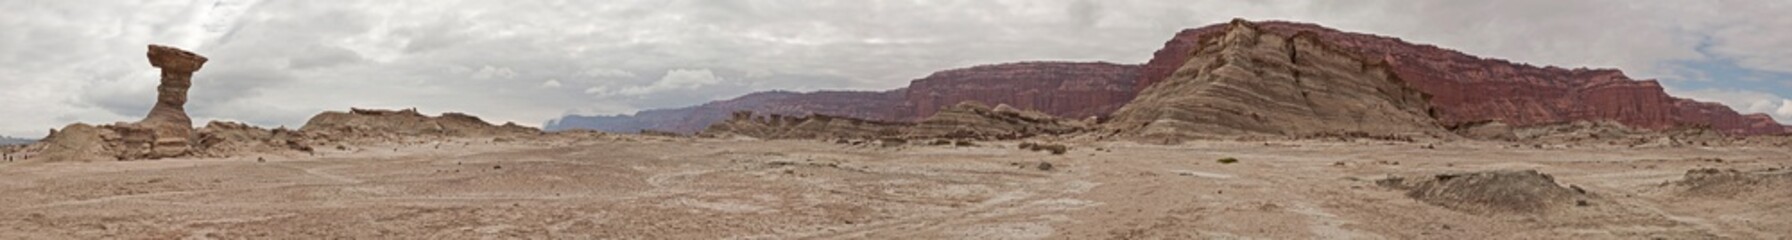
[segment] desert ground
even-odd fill
[[[1076,144],[1063,156],[1015,148],[1020,142],[980,142],[973,146],[908,145],[888,147],[805,140],[752,140],[603,135],[532,140],[457,138],[321,150],[314,155],[101,162],[0,162],[0,239],[894,239],[1784,239],[1792,236],[1792,203],[1771,189],[1723,193],[1681,191],[1672,184],[1691,169],[1710,168],[1780,172],[1792,164],[1792,150],[1762,147],[1686,147],[1662,148],[1519,146],[1490,142],[1410,143],[1362,141],[1197,141],[1170,146],[1108,141]],[[1592,196],[1592,203],[1540,213],[1480,212],[1458,210],[1417,200],[1400,190],[1376,184],[1380,178],[1491,170],[1536,170]]]

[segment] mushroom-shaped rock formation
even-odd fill
[[[151,144],[148,158],[159,158],[180,156],[186,154],[190,149],[193,137],[192,122],[184,110],[184,106],[187,101],[187,93],[192,84],[191,77],[193,73],[201,69],[208,59],[197,54],[176,48],[158,45],[149,45],[147,56],[152,66],[162,69],[156,104],[148,115],[138,123],[130,124],[129,128],[141,129],[141,131],[125,131],[147,133]]]
[[[152,159],[187,156],[194,152],[195,137],[190,117],[184,111],[188,89],[192,86],[191,75],[199,70],[208,59],[197,54],[176,48],[158,45],[149,45],[147,56],[151,65],[162,69],[157,102],[148,115],[139,122],[96,126],[78,123],[70,125],[61,131],[54,131],[39,144],[43,149],[43,156],[55,160],[119,160]]]

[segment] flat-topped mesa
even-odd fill
[[[1342,31],[1308,23],[1265,21],[1252,24],[1264,33],[1286,36],[1307,32],[1345,52],[1352,53],[1363,59],[1379,59],[1410,86],[1433,96],[1429,101],[1436,110],[1439,122],[1447,126],[1496,121],[1516,127],[1525,127],[1587,121],[1611,120],[1642,129],[1664,130],[1695,126],[1706,126],[1731,135],[1754,135],[1787,133],[1789,128],[1762,116],[1744,116],[1721,104],[1707,104],[1667,95],[1656,81],[1631,79],[1618,70],[1601,69],[1542,67],[1496,59],[1483,58],[1436,46],[1412,43],[1396,38]],[[1220,37],[1231,27],[1227,23],[1183,30],[1165,44],[1144,67],[1136,88],[1141,91],[1164,81],[1190,60],[1194,48],[1206,39]]]
[[[1264,33],[1245,20],[1235,20],[1224,35],[1204,39],[1192,49],[1193,55],[1176,73],[1140,93],[1137,98],[1117,111],[1108,126],[1129,137],[1174,142],[1191,139],[1219,139],[1247,136],[1276,136],[1299,137],[1342,135],[1362,135],[1376,137],[1418,137],[1441,136],[1448,134],[1430,116],[1425,94],[1406,86],[1382,61],[1360,59],[1353,55],[1340,51],[1310,33],[1302,33],[1286,36]]]

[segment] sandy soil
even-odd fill
[[[470,139],[433,143],[331,150],[314,157],[262,157],[78,163],[0,163],[0,238],[283,239],[1146,239],[1648,239],[1784,239],[1792,236],[1792,198],[1699,197],[1665,186],[1688,170],[1707,167],[1750,170],[1792,166],[1789,150],[1745,147],[1531,149],[1488,143],[1409,144],[1321,142],[1194,142],[1173,146],[1109,142],[1076,145],[1066,156],[1018,150],[1015,142],[982,143],[980,147],[914,146],[893,149],[843,145],[817,141],[755,141],[626,137],[603,140],[551,140],[510,142]],[[1448,173],[1502,169],[1535,169],[1604,199],[1586,209],[1537,214],[1466,213],[1413,200],[1401,191],[1378,186],[1374,181],[1391,175]],[[1238,158],[1238,164],[1220,164],[1216,158]]]

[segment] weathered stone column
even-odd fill
[[[187,101],[187,93],[192,84],[191,79],[192,74],[201,69],[208,59],[200,55],[183,50],[159,45],[149,45],[147,56],[152,66],[162,69],[156,104],[142,121],[136,123],[137,127],[148,128],[153,137],[151,158],[173,157],[184,155],[190,150],[193,137],[191,119],[184,110],[184,105]]]

